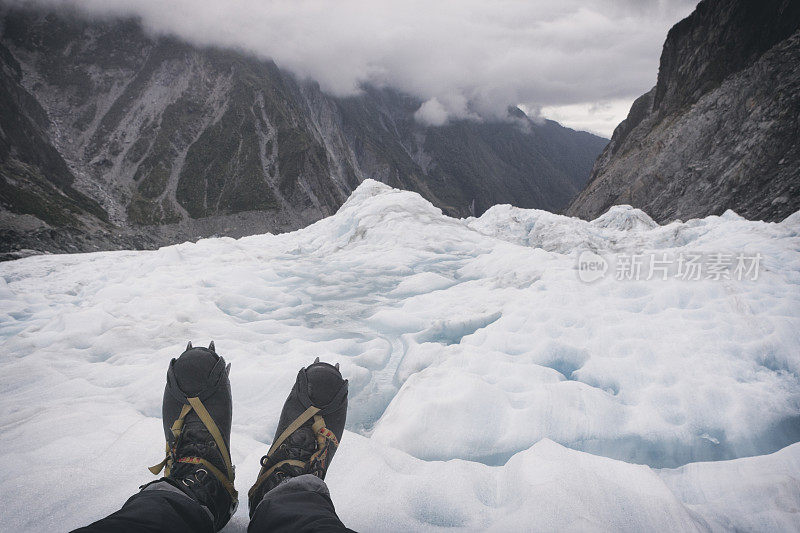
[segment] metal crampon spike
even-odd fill
[[[186,348],[187,351],[192,349],[193,347],[191,341],[189,341]]]
[[[209,345],[208,349],[213,352],[215,352],[215,345],[213,340],[212,340]]]

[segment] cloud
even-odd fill
[[[545,107],[539,110],[540,114],[574,129],[586,131],[609,138],[613,132],[613,128],[626,117],[631,105],[632,101],[628,99],[618,99],[599,102],[591,102]]]
[[[448,121],[449,116],[448,112],[443,105],[439,102],[437,98],[432,98],[432,99],[425,101],[414,115],[416,120],[424,124],[434,126],[440,126],[444,124]]]
[[[70,5],[87,14],[97,16],[138,16],[151,33],[175,35],[192,43],[238,48],[275,61],[279,66],[319,82],[323,90],[338,96],[356,94],[364,83],[395,88],[419,98],[426,103],[417,116],[428,123],[441,122],[443,113],[449,118],[505,116],[508,105],[524,104],[530,109],[631,101],[655,84],[661,48],[669,27],[692,11],[696,0],[559,0],[285,0],[35,0],[42,6]]]

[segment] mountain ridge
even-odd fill
[[[664,44],[656,86],[635,101],[626,119],[620,124],[594,166],[588,184],[568,207],[565,213],[587,219],[596,218],[614,204],[630,204],[645,211],[659,222],[720,214],[729,208],[748,218],[778,221],[800,209],[800,151],[797,140],[800,135],[800,29],[800,4],[786,0],[753,1],[703,0],[692,14],[671,29]]]
[[[364,178],[375,178],[392,186],[417,191],[452,216],[465,216],[499,203],[556,210],[562,208],[586,181],[592,162],[607,141],[599,137],[570,130],[550,121],[540,124],[517,114],[502,122],[455,121],[440,127],[426,127],[413,120],[420,101],[388,89],[364,87],[361,95],[338,99],[324,94],[313,81],[300,81],[271,62],[230,50],[194,47],[170,37],[149,38],[134,19],[92,22],[71,14],[9,10],[3,15],[3,53],[20,66],[19,88],[30,93],[50,121],[41,138],[53,145],[74,177],[75,189],[108,213],[108,222],[85,215],[83,228],[74,224],[55,227],[57,236],[49,240],[16,230],[13,201],[4,200],[6,226],[0,239],[5,249],[25,247],[63,251],[57,240],[71,234],[68,244],[74,249],[115,248],[120,235],[124,246],[149,247],[210,235],[240,236],[255,233],[293,230],[333,213]],[[54,226],[45,222],[41,230],[52,233]]]

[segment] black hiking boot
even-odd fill
[[[178,488],[207,508],[213,516],[215,529],[219,530],[227,523],[238,505],[238,496],[234,486],[234,468],[231,463],[229,449],[232,415],[232,401],[229,377],[230,364],[226,366],[224,359],[216,355],[213,340],[208,348],[192,348],[191,341],[182,355],[170,362],[162,407],[162,415],[166,441],[166,459],[150,469],[156,475],[164,468],[166,476],[161,479]]]
[[[273,443],[266,455],[261,460],[261,468],[258,478],[249,492],[249,513],[251,518],[265,494],[286,479],[304,474],[312,474],[324,480],[329,465],[341,439],[346,419],[348,382],[342,378],[337,365],[319,362],[319,357],[313,364],[300,370],[296,381],[283,407]]]

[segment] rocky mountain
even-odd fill
[[[627,118],[620,124],[592,170],[590,182],[568,208],[567,214],[592,219],[616,204],[630,204],[646,211],[659,222],[720,214],[729,208],[748,218],[777,221],[800,209],[800,31],[800,3],[795,0],[702,0],[692,14],[671,29],[664,44],[656,87],[635,101]]]
[[[2,8],[0,141],[0,252],[24,249],[68,251],[155,246],[210,235],[238,236],[296,229],[335,212],[360,182],[371,177],[393,186],[417,191],[450,215],[464,216],[499,203],[556,210],[563,208],[587,181],[591,165],[608,140],[547,121],[539,124],[513,108],[507,120],[495,122],[455,121],[440,127],[426,127],[413,119],[422,102],[389,89],[366,87],[361,95],[345,98],[328,97],[313,81],[301,81],[271,62],[236,51],[195,47],[168,37],[149,37],[136,20],[90,21],[65,11],[50,13]]]

